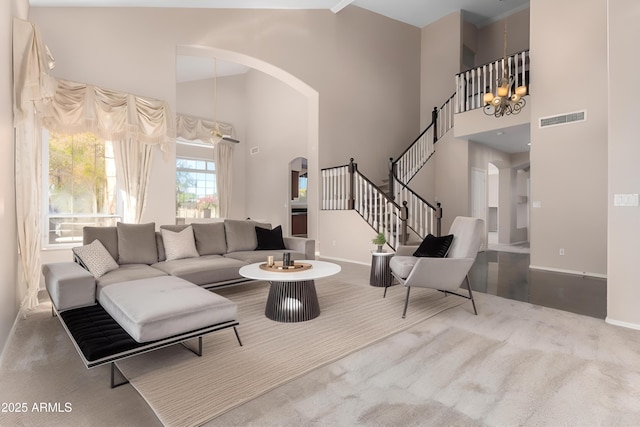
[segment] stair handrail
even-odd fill
[[[427,162],[435,152],[435,145],[439,139],[453,127],[453,119],[454,107],[453,102],[457,93],[455,91],[439,108],[435,106],[432,112],[432,120],[427,126],[409,146],[394,160],[390,158],[389,177],[390,194],[394,195],[394,185],[395,181],[403,185],[405,188],[417,173]],[[402,162],[405,157],[410,157],[415,148],[432,128],[431,143],[427,142],[427,152],[418,166],[412,169],[411,176],[402,177],[398,177],[398,164]],[[440,126],[437,125],[440,121]]]
[[[440,235],[441,231],[442,208],[440,203],[433,205],[408,187],[408,183],[423,166],[433,154],[435,142],[453,127],[453,110],[452,101],[455,96],[454,92],[439,108],[434,106],[431,123],[424,130],[396,160],[390,159],[389,185],[390,189],[389,195],[359,171],[352,157],[349,163],[344,165],[321,169],[322,191],[321,210],[356,210],[375,231],[384,233],[390,246],[395,249],[398,244],[405,244],[409,229],[420,238],[424,238],[428,232]],[[414,154],[410,151],[419,144],[426,135],[431,137],[431,141],[426,158],[419,158],[417,167],[413,168],[412,174],[402,181],[397,175],[397,165],[404,157]],[[404,198],[401,206],[395,200],[396,193]],[[394,190],[394,182],[401,184],[398,191]],[[373,198],[373,203],[369,205],[369,198]],[[409,218],[409,210],[413,212]],[[427,134],[431,131],[432,135]]]
[[[322,189],[322,210],[355,210],[369,225],[374,231],[384,234],[389,245],[394,249],[400,244],[404,244],[407,233],[407,223],[408,211],[406,205],[400,206],[393,200],[377,185],[358,170],[357,165],[352,157],[349,164],[321,169]]]
[[[377,185],[357,169],[357,165],[355,165],[353,176],[354,188],[354,210],[378,233],[384,234],[388,245],[395,250],[400,245],[406,243],[408,210],[406,203],[401,206],[393,200]]]

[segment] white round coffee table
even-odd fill
[[[320,309],[315,286],[314,279],[330,276],[342,271],[339,265],[328,262],[312,260],[296,260],[296,263],[310,264],[312,268],[301,271],[270,271],[264,270],[259,266],[266,263],[256,263],[241,267],[239,273],[244,277],[256,280],[265,280],[271,283],[265,310],[265,316],[272,320],[280,322],[297,322],[310,320],[320,315]]]

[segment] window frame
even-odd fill
[[[210,218],[219,218],[219,200],[217,184],[217,168],[214,160],[210,158],[205,158],[194,156],[176,155],[176,180],[178,172],[184,172],[198,174],[205,174],[213,176],[213,187],[214,191],[212,197],[218,198],[218,203],[215,209],[216,215],[211,214]],[[198,168],[192,168],[178,167],[178,161],[185,161],[204,162],[204,169]],[[207,216],[179,216],[178,191],[178,187],[176,184],[175,193],[176,206],[175,211],[176,218],[207,218]],[[207,195],[203,196],[198,196],[196,192],[196,200],[202,197],[208,197]],[[207,167],[210,163],[213,168],[212,170]],[[197,211],[200,209],[196,208],[194,209]]]
[[[41,174],[42,178],[41,193],[41,218],[42,222],[41,231],[41,237],[42,249],[48,250],[61,249],[66,249],[82,245],[82,240],[73,240],[68,242],[56,243],[49,242],[49,236],[52,231],[50,227],[51,222],[50,218],[67,218],[71,220],[95,218],[104,219],[113,219],[114,223],[118,221],[122,221],[123,215],[123,202],[117,172],[115,174],[115,184],[114,188],[115,204],[115,209],[116,213],[112,214],[87,213],[83,214],[72,213],[62,214],[52,214],[49,210],[49,161],[50,157],[49,142],[51,132],[46,128],[42,128],[42,135]],[[84,223],[87,226],[99,226],[97,221]],[[115,166],[115,152],[114,154],[114,168]],[[105,140],[105,142],[114,142]],[[73,220],[71,223],[76,224]]]

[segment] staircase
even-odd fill
[[[439,108],[434,108],[431,123],[396,160],[390,159],[389,176],[388,181],[379,187],[359,171],[353,158],[348,164],[335,167],[322,169],[322,210],[355,210],[376,232],[384,234],[389,245],[394,249],[413,238],[422,240],[428,233],[440,235],[442,210],[439,204],[434,205],[428,202],[408,187],[408,183],[426,163],[435,151],[435,142],[453,126],[453,104],[454,94]]]
[[[439,107],[434,107],[431,123],[427,127],[398,158],[389,160],[389,179],[379,186],[358,171],[357,165],[352,158],[348,164],[321,170],[322,187],[321,210],[355,210],[376,232],[384,234],[389,245],[394,249],[411,240],[420,241],[428,234],[441,235],[442,208],[440,203],[431,204],[409,187],[409,183],[434,155],[437,141],[453,128],[454,114],[485,107],[481,100],[485,93],[494,91],[496,87],[492,77],[505,67],[514,73],[516,84],[528,85],[529,76],[528,72],[529,58],[527,50],[456,75],[457,92],[452,95]]]

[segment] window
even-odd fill
[[[65,135],[44,131],[43,136],[43,174],[47,187],[43,193],[44,228],[43,233],[45,246],[82,242],[82,227],[87,226],[106,226],[115,225],[121,218],[121,204],[118,200],[116,189],[116,171],[113,147],[110,141],[104,141],[91,133]]]
[[[299,176],[298,191],[298,198],[301,200],[306,200],[307,196],[307,183],[308,179],[306,173],[303,174]]]
[[[217,193],[215,167],[214,162],[209,160],[182,158],[176,158],[176,216],[180,218],[206,218],[219,216],[219,205]]]

